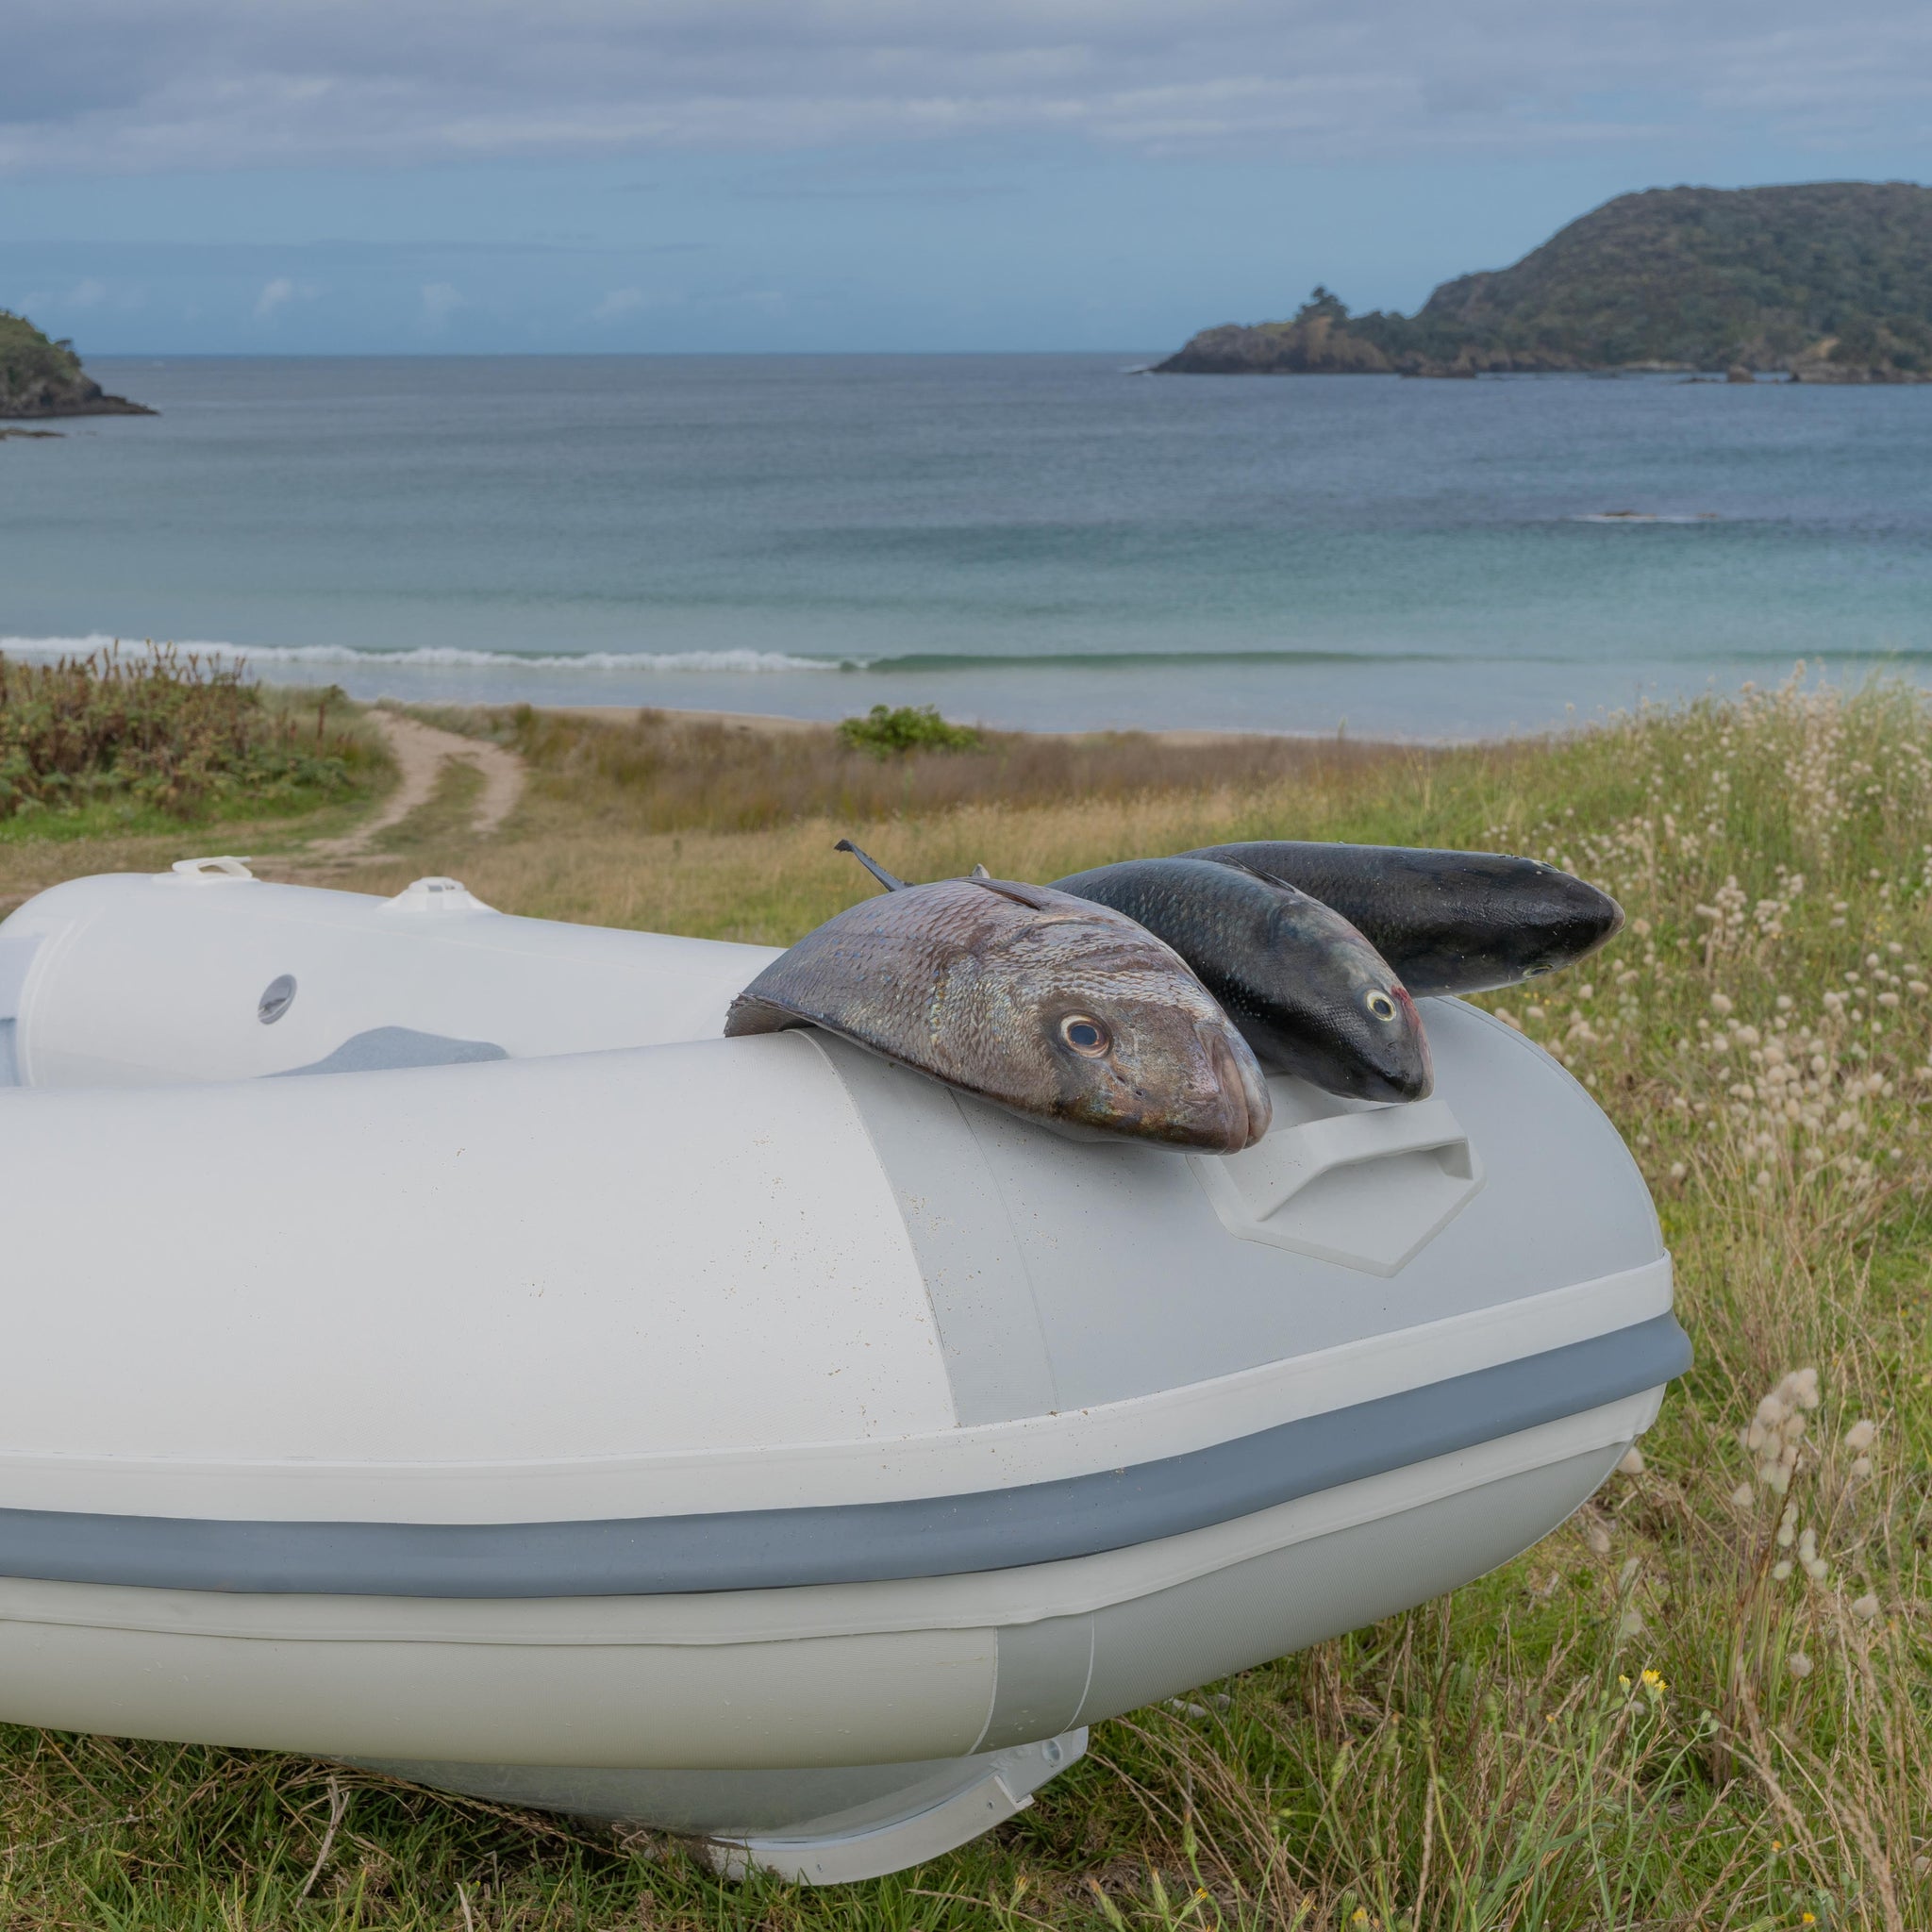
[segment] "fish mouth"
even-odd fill
[[[1272,1100],[1257,1060],[1240,1035],[1211,1031],[1203,1033],[1203,1043],[1213,1070],[1221,1105],[1206,1124],[1211,1152],[1237,1154],[1260,1142],[1272,1125]]]
[[[1433,1090],[1433,1064],[1432,1054],[1424,1025],[1412,999],[1406,988],[1397,983],[1390,991],[1407,1023],[1413,1051],[1400,1069],[1391,1075],[1391,1084],[1396,1091],[1392,1097],[1407,1102],[1422,1100],[1429,1096]]]

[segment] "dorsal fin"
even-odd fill
[[[1060,895],[1048,889],[1039,887],[1026,882],[995,879],[977,867],[966,882],[977,884],[1002,897],[1035,910],[1051,910],[1063,902]]]
[[[889,873],[848,839],[841,839],[833,849],[853,855],[870,874],[890,891],[906,890],[908,882]]]
[[[1180,856],[1189,858],[1201,857],[1208,862],[1239,872],[1300,896],[1307,896],[1303,889],[1289,880],[1244,860],[1224,857],[1189,854]]]

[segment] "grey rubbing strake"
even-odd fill
[[[1117,911],[1044,888],[979,876],[905,886],[863,860],[891,890],[838,914],[770,964],[731,1005],[724,1030],[734,1037],[809,1024],[1024,1115],[1187,1148],[1231,1154],[1259,1141],[1271,1123],[1271,1106],[1262,1074],[1245,1040],[1170,947]]]
[[[1056,880],[1054,890],[1112,907],[1141,924],[1177,951],[1236,1023],[1265,1069],[1298,1075],[1331,1092],[1370,1100],[1410,1101],[1426,1097],[1433,1084],[1426,1035],[1409,995],[1390,965],[1346,919],[1306,892],[1237,865],[1194,857],[1128,860]]]
[[[1250,841],[1201,848],[1185,856],[1242,867],[1298,888],[1342,914],[1376,947],[1415,997],[1467,993],[1505,987],[1574,964],[1607,943],[1624,925],[1623,910],[1611,896],[1558,869],[1529,858],[1491,853],[1291,841]]]

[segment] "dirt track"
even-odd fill
[[[484,785],[474,810],[470,830],[475,836],[486,836],[497,830],[520,799],[525,775],[523,760],[508,749],[489,741],[458,735],[393,712],[376,709],[369,715],[387,739],[399,769],[400,783],[381,810],[348,835],[314,841],[306,857],[331,859],[353,859],[367,857],[374,840],[428,802],[447,763],[467,761],[480,772]]]

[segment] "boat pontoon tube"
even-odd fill
[[[1581,1086],[1519,1034],[1457,1001],[1427,1003],[1438,1088],[1416,1106],[1355,1104],[1281,1078],[1268,1139],[1231,1158],[1064,1139],[814,1032],[719,1039],[724,1008],[770,951],[503,917],[442,880],[387,900],[261,883],[231,860],[162,875],[82,879],[28,901],[0,929],[0,1158],[13,1385],[0,1418],[0,1716],[19,1723],[334,1755],[456,1789],[702,1835],[720,1857],[824,1881],[897,1870],[987,1829],[1081,1752],[1088,1724],[1425,1600],[1504,1562],[1574,1511],[1646,1426],[1689,1354],[1650,1198],[1619,1137]]]

